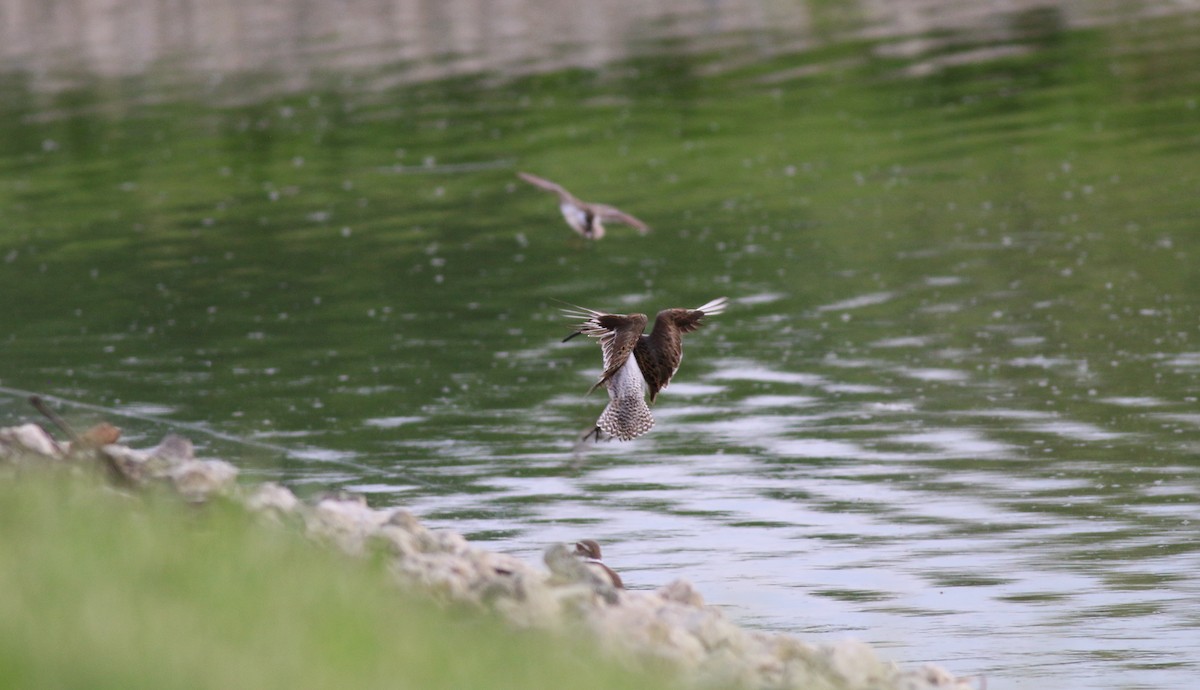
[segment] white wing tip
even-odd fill
[[[709,302],[697,308],[696,311],[700,311],[707,315],[717,315],[723,313],[728,303],[728,298],[724,296],[712,300]]]
[[[560,312],[564,317],[574,319],[578,318],[589,319],[596,317],[602,316],[606,313],[556,299],[554,300],[566,306],[558,308]]]

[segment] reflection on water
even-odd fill
[[[827,2],[795,10],[796,35],[823,37],[807,51],[748,49],[758,32],[792,27],[734,3],[711,3],[699,14],[743,23],[648,23],[648,34],[693,37],[687,46],[613,44],[609,54],[519,45],[512,79],[472,76],[400,86],[416,76],[385,50],[364,63],[320,61],[323,72],[277,65],[296,91],[280,96],[276,80],[245,77],[238,100],[178,93],[191,77],[167,73],[58,91],[18,68],[49,56],[27,43],[0,42],[16,69],[0,83],[0,294],[5,295],[0,422],[28,419],[23,394],[36,389],[81,423],[109,417],[139,446],[175,430],[244,467],[249,478],[285,481],[302,493],[349,487],[534,559],[551,541],[595,537],[631,587],[652,587],[683,575],[734,618],[760,627],[869,640],[903,661],[939,661],[959,673],[987,675],[989,689],[1051,683],[1075,688],[1190,687],[1200,661],[1195,608],[1200,440],[1195,146],[1198,15],[1181,11],[1161,21],[1154,3],[1100,9],[1136,18],[1112,25],[1069,2],[997,16],[990,3],[862,3],[833,16]],[[656,429],[632,444],[577,445],[604,401],[584,394],[599,371],[599,348],[559,342],[571,331],[555,300],[630,311],[703,300],[729,294],[731,308],[688,342],[685,367],[655,405]],[[571,236],[541,195],[515,179],[515,169],[535,171],[644,217],[656,231],[586,244]],[[306,38],[305,22],[241,37],[248,52],[278,31]],[[457,5],[447,5],[446,32],[412,31],[458,41]],[[269,55],[327,55],[299,38]],[[445,70],[467,76],[471,62],[447,62]],[[885,12],[896,16],[885,36],[875,27]],[[219,71],[201,55],[183,67]],[[371,15],[348,11],[338,31]]]
[[[634,0],[518,0],[502,3],[353,0],[337,3],[313,3],[302,0],[182,1],[167,7],[152,0],[128,0],[113,8],[90,0],[59,0],[49,7],[38,0],[13,0],[0,13],[0,63],[29,79],[37,91],[55,91],[78,86],[89,77],[121,78],[148,74],[180,81],[183,72],[202,83],[209,97],[242,101],[258,90],[244,75],[270,78],[272,89],[310,89],[322,74],[345,72],[360,78],[381,65],[398,68],[368,80],[374,88],[486,71],[525,73],[572,67],[598,68],[652,52],[700,50],[741,45],[763,58],[830,41],[871,40],[877,57],[911,60],[902,73],[917,76],[1000,58],[1029,56],[1035,48],[1022,40],[1051,41],[1067,27],[1177,14],[1191,10],[1186,4],[1150,0],[1080,3],[1063,0],[1022,0],[997,4],[988,0],[862,0],[834,3],[764,3],[747,0],[673,0],[645,3]],[[776,84],[811,75],[811,64],[759,76],[759,84]]]

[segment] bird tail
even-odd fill
[[[654,425],[655,421],[645,400],[641,395],[631,395],[612,398],[596,422],[596,428],[622,441],[632,440],[648,432]]]

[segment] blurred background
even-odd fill
[[[652,588],[682,576],[743,625],[819,639],[857,636],[900,663],[937,662],[962,675],[985,674],[988,687],[1186,688],[1200,671],[1200,460],[1200,2],[907,1],[498,2],[0,0],[0,425],[34,419],[24,397],[37,391],[80,427],[106,418],[141,448],[174,431],[239,466],[251,481],[281,481],[303,495],[344,487],[532,560],[551,542],[595,538],[631,588]],[[696,306],[726,294],[731,308],[687,339],[684,365],[654,406],[657,428],[634,443],[577,444],[605,404],[603,393],[584,394],[601,369],[599,347],[573,339],[558,300],[623,313]],[[586,243],[569,232],[552,197],[516,179],[518,169],[559,181],[583,199],[614,204],[651,224],[649,236],[615,225],[601,242]]]

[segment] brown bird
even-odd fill
[[[595,540],[585,539],[575,543],[575,554],[589,567],[606,577],[616,589],[624,589],[623,582],[619,575],[609,567],[603,563],[599,544]]]
[[[678,369],[683,355],[682,336],[699,328],[704,317],[723,313],[728,299],[721,296],[696,309],[676,308],[659,311],[650,335],[643,334],[648,320],[645,314],[611,314],[580,307],[561,310],[570,318],[584,318],[583,322],[563,342],[582,334],[599,339],[602,348],[604,372],[588,393],[603,385],[607,387],[610,400],[591,431],[583,436],[583,440],[594,435],[597,441],[602,431],[620,440],[631,440],[648,432],[655,422],[643,395],[648,389],[651,403],[655,401],[659,392],[667,386]]]
[[[584,238],[598,240],[604,236],[605,230],[602,221],[608,221],[621,223],[634,227],[640,234],[646,234],[650,229],[648,225],[637,218],[609,205],[581,201],[560,185],[540,177],[523,172],[517,172],[518,176],[525,181],[540,188],[558,194],[561,213],[570,227]]]

